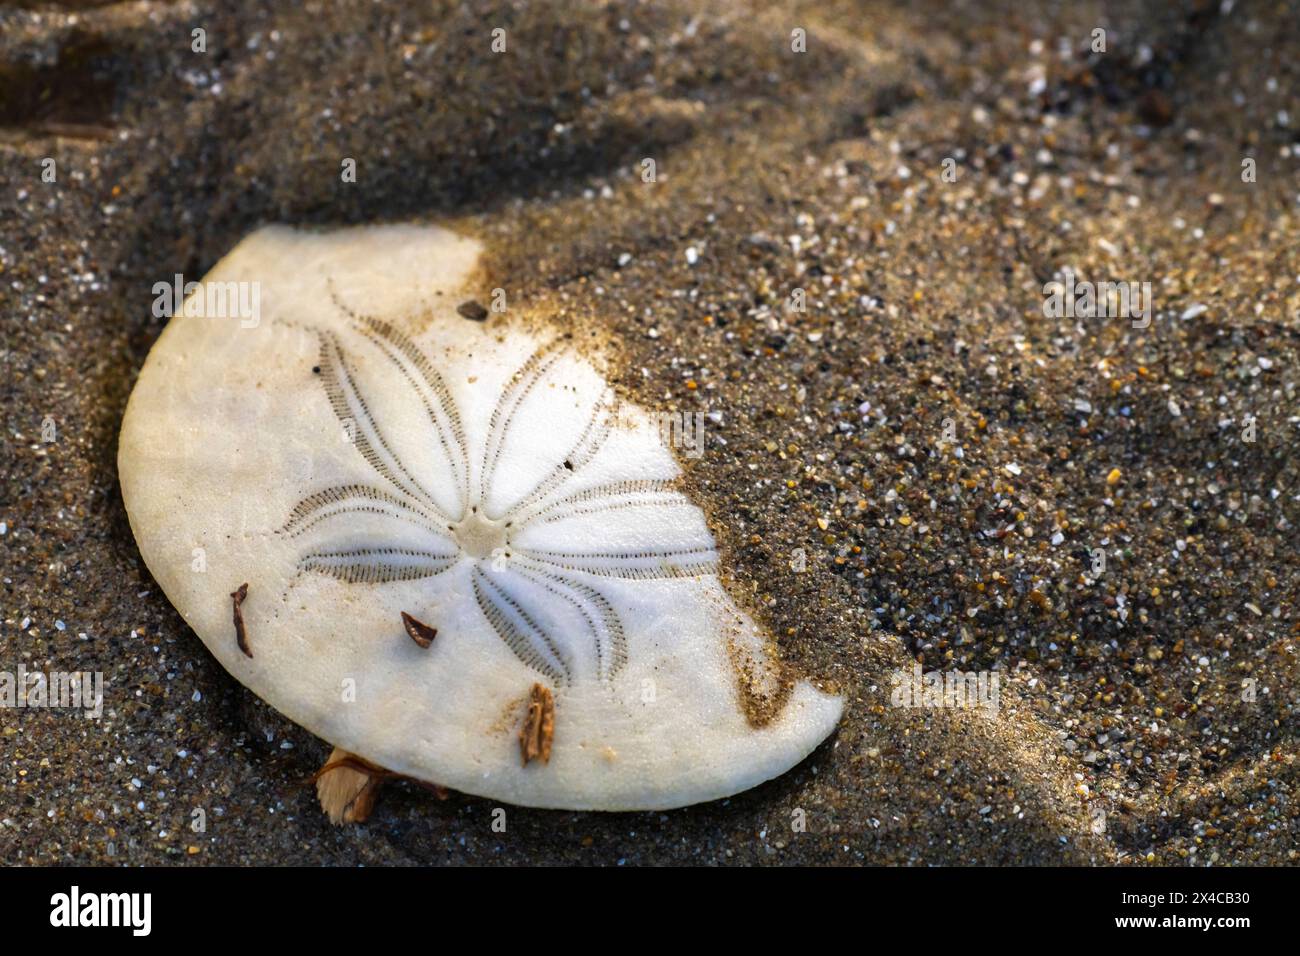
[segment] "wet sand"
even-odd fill
[[[103,672],[103,719],[57,710],[0,710],[0,858],[22,863],[317,863],[1292,864],[1296,863],[1300,460],[1295,454],[1300,342],[1300,17],[1294,4],[964,4],[445,4],[145,4],[69,4],[0,13],[0,595],[0,668]],[[730,586],[773,630],[790,665],[848,698],[840,731],[792,773],[733,799],[668,813],[607,815],[509,809],[506,833],[493,832],[491,802],[394,784],[365,826],[336,830],[321,816],[307,780],[329,751],[229,679],[172,609],[140,563],[116,486],[116,435],[126,397],[162,322],[150,315],[154,282],[201,275],[244,234],[263,222],[326,224],[432,220],[481,238],[489,249],[482,289],[506,288],[512,309],[618,343],[617,387],[647,407],[708,413],[706,454],[682,462],[723,548]],[[1151,283],[1151,321],[1045,316],[1043,285],[1068,267],[1081,279]],[[890,707],[890,674],[911,666],[998,674],[999,711]],[[1107,53],[1087,53],[1095,27],[1107,28]],[[357,160],[357,182],[340,182],[342,159]],[[807,53],[790,51],[793,28],[807,30]],[[207,53],[191,51],[193,28],[206,29]],[[507,52],[490,52],[495,27],[506,29]],[[43,159],[56,160],[57,182],[42,182]]]

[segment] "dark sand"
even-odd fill
[[[1284,864],[1296,862],[1300,465],[1295,449],[1300,377],[1300,10],[1280,2],[1042,3],[649,4],[69,3],[0,12],[0,577],[0,668],[104,671],[107,698],[100,722],[57,710],[0,710],[0,860],[12,863],[791,863]],[[481,237],[490,249],[485,288],[506,287],[513,307],[619,341],[622,389],[651,407],[718,412],[704,457],[683,462],[726,552],[733,588],[761,613],[793,666],[848,695],[839,733],[787,776],[728,801],[662,814],[606,815],[509,809],[507,833],[492,832],[491,802],[394,784],[365,827],[330,828],[305,783],[327,750],[233,682],[183,624],[141,565],[116,488],[116,435],[126,397],[161,323],[150,315],[151,284],[179,272],[196,279],[256,224],[436,220]],[[996,669],[1003,681],[999,716],[888,707],[888,674],[916,659],[927,668]],[[1157,310],[1145,331],[1122,319],[1046,319],[1042,283],[1068,265],[1083,278],[1151,282]],[[1109,28],[1107,55],[1085,55],[1094,27]],[[1109,550],[1107,573],[1086,581],[1094,547]],[[783,311],[792,288],[808,290],[806,313]],[[951,418],[963,456],[937,444]],[[791,28],[808,30],[808,53],[790,53]],[[358,182],[340,183],[341,158],[358,159]],[[488,53],[495,26],[507,28],[508,53]],[[57,159],[58,183],[41,183],[41,158]],[[209,53],[190,52],[193,27],[206,28]],[[1241,182],[1242,157],[1257,159],[1257,183]],[[656,159],[658,182],[641,182],[641,158]],[[806,574],[788,568],[796,548],[809,555]],[[945,157],[957,158],[957,182],[940,178]],[[188,828],[195,808],[207,813],[207,833]]]

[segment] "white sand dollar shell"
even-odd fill
[[[186,302],[193,314],[215,283],[258,283],[219,287],[258,303],[257,316],[177,314],[152,350],[129,402],[120,439],[119,468],[125,502],[144,560],[170,600],[229,672],[286,716],[328,741],[390,770],[493,799],[530,806],[606,810],[664,809],[730,795],[789,770],[831,732],[841,713],[842,701],[783,675],[766,637],[726,593],[716,575],[717,552],[701,512],[676,486],[678,467],[652,415],[618,400],[593,363],[556,331],[529,329],[502,316],[476,323],[455,312],[478,256],[477,244],[435,227],[383,226],[314,233],[269,226],[242,240]],[[523,762],[519,737],[530,689],[537,682],[554,692],[555,716],[551,759]],[[243,609],[251,659],[236,644],[231,593],[248,583]],[[428,648],[403,633],[403,611],[438,630]]]

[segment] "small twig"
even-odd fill
[[[401,775],[370,763],[352,754],[347,754],[343,756],[329,761],[309,778],[305,785],[315,784],[323,775],[333,770],[344,767],[369,776],[382,779],[395,778]]]
[[[111,127],[89,123],[80,123],[47,121],[35,124],[32,128],[39,134],[45,134],[60,138],[78,139],[109,140],[113,139],[117,131]]]

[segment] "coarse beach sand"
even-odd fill
[[[1295,864],[1297,852],[1300,457],[1293,454],[1300,411],[1300,9],[1279,2],[648,3],[21,3],[0,15],[0,668],[103,672],[103,718],[55,709],[0,709],[0,858],[10,863],[312,863]],[[329,751],[230,679],[172,609],[140,562],[118,491],[114,456],[122,408],[162,321],[151,314],[154,282],[199,277],[246,233],[267,221],[322,225],[405,220],[439,222],[485,243],[481,301],[503,287],[513,308],[617,343],[617,388],[646,407],[706,412],[706,453],[682,464],[723,550],[729,587],[770,627],[792,667],[847,697],[840,730],[790,774],[729,800],[667,813],[602,815],[509,808],[506,832],[494,832],[491,802],[391,783],[365,826],[330,827],[306,781]],[[997,675],[998,710],[891,707],[890,675],[913,667]],[[1043,286],[1066,269],[1079,280],[1151,283],[1151,319],[1047,316]]]

